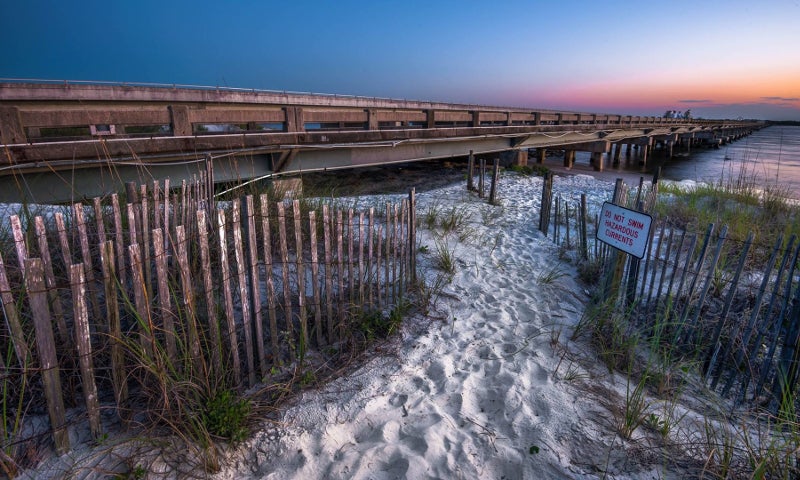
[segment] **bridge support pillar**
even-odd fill
[[[303,113],[302,108],[298,107],[284,107],[285,115],[285,128],[287,132],[301,132],[305,130],[305,123],[303,117]]]
[[[620,160],[622,148],[622,144],[618,143],[614,145],[613,165],[616,166],[620,164]]]
[[[573,168],[576,154],[576,150],[565,150],[564,159],[564,167],[565,167],[569,169]]]
[[[174,136],[189,136],[193,135],[192,124],[189,117],[189,110],[187,106],[183,105],[171,105],[168,107],[170,114],[170,118],[172,130]]]
[[[625,149],[625,155],[629,157],[631,154],[632,145],[629,143],[627,143]]]
[[[480,127],[480,112],[478,111],[474,111],[471,113],[472,117],[472,127],[476,127],[474,128]]]
[[[668,158],[672,158],[673,156],[674,146],[674,142],[672,141],[667,141],[666,143]]]
[[[591,157],[591,162],[593,166],[595,171],[604,171],[604,161],[603,152],[592,152]]]
[[[545,162],[547,151],[545,148],[538,148],[536,151],[537,159],[537,163],[541,165],[543,165]]]
[[[647,165],[648,155],[650,149],[650,145],[642,145],[640,162],[639,162],[641,166],[645,166]]]
[[[528,154],[527,150],[517,150],[516,153],[514,161],[514,165],[517,166],[527,166],[528,162]]]
[[[9,107],[4,106],[0,108],[0,134],[2,134],[0,141],[4,144],[27,143],[27,138],[21,120],[19,109],[13,106]]]
[[[377,110],[373,109],[367,109],[368,125],[368,130],[379,130],[379,124],[377,114]]]

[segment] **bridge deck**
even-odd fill
[[[745,134],[762,125],[751,122],[697,120],[455,104],[361,97],[233,89],[102,84],[0,82],[0,139],[4,151],[0,165],[0,184],[25,185],[26,198],[43,198],[43,188],[51,199],[119,190],[119,180],[141,181],[168,176],[186,179],[210,162],[217,182],[314,170],[324,170],[498,152],[516,151],[519,163],[525,161],[530,148],[564,148],[609,154],[613,144],[675,143],[681,140],[716,142]]]

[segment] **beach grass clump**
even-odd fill
[[[614,301],[609,300],[589,305],[573,331],[572,338],[577,339],[583,337],[588,338],[590,343],[594,346],[599,356],[610,372],[616,370],[626,370],[635,356],[635,350],[639,342],[639,337],[630,326],[631,316],[618,311]]]
[[[546,268],[539,272],[536,276],[536,282],[540,285],[552,285],[561,278],[567,275],[567,273],[560,264],[555,264],[551,266]]]
[[[536,164],[534,165],[512,165],[510,168],[511,171],[521,175],[528,176],[543,176],[551,171],[547,167],[543,165]]]
[[[401,301],[387,313],[377,310],[364,310],[354,317],[355,331],[363,336],[364,340],[369,344],[379,339],[384,339],[389,337],[398,331],[403,319],[411,308],[411,304],[407,301]]]
[[[467,227],[468,211],[466,206],[454,206],[442,213],[440,220],[440,228],[444,234],[452,233],[460,233]]]
[[[744,180],[736,182],[722,180],[714,184],[699,184],[689,189],[682,188],[673,184],[662,184],[660,200],[655,206],[655,214],[669,219],[670,225],[680,229],[687,229],[691,226],[703,226],[711,223],[728,226],[728,234],[731,239],[741,242],[745,240],[751,231],[763,242],[769,244],[782,234],[786,240],[793,234],[800,234],[800,207],[791,201],[788,190],[774,185],[757,188],[753,187],[753,182]]]
[[[625,440],[630,440],[635,430],[646,422],[647,418],[645,414],[650,405],[647,400],[645,387],[647,383],[647,376],[643,375],[641,379],[632,388],[632,380],[629,375],[626,387],[626,395],[623,413],[618,420],[617,427],[618,432]]]
[[[577,263],[578,277],[581,281],[587,285],[598,285],[603,275],[604,264],[601,258],[592,257],[580,261]]]
[[[435,241],[434,264],[435,267],[451,277],[456,273],[456,267],[455,246],[451,246],[446,238],[437,238]]]
[[[249,399],[241,397],[230,389],[219,389],[214,392],[210,398],[206,399],[201,417],[201,422],[212,436],[218,437],[233,442],[239,442],[245,439],[248,432],[246,425],[251,408]]]

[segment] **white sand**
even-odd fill
[[[553,340],[563,342],[582,313],[588,295],[578,283],[574,266],[560,261],[555,245],[537,230],[542,179],[537,177],[505,176],[500,187],[502,207],[492,207],[466,192],[462,184],[419,195],[419,216],[434,203],[445,211],[452,206],[467,208],[471,233],[464,243],[451,234],[449,242],[457,258],[457,271],[429,318],[419,316],[408,321],[390,354],[377,353],[356,371],[315,391],[306,391],[283,412],[281,426],[268,425],[229,456],[228,465],[215,479],[310,479],[481,478],[502,479],[599,478],[607,470],[612,478],[661,478],[673,476],[661,469],[657,451],[632,452],[619,448],[620,441],[613,428],[613,416],[602,404],[619,404],[626,384],[603,369],[589,372],[565,359],[556,373],[563,350]],[[570,198],[588,192],[596,206],[610,196],[613,185],[582,175],[556,178],[555,190]],[[431,251],[420,259],[420,270],[432,284],[436,273],[429,265],[436,248],[430,231],[420,229],[420,243]],[[560,272],[554,282],[543,280],[547,272]],[[568,368],[572,377],[563,379]]]
[[[216,479],[417,479],[421,478],[508,479],[606,478],[652,479],[686,477],[666,457],[653,433],[639,427],[632,441],[622,441],[615,429],[626,394],[626,377],[608,372],[588,346],[568,341],[571,329],[580,318],[588,298],[573,265],[560,259],[556,245],[537,230],[542,178],[509,175],[502,177],[499,190],[502,206],[490,206],[458,185],[419,194],[419,217],[435,205],[443,213],[454,207],[468,213],[468,234],[450,234],[445,242],[456,256],[457,270],[452,280],[435,299],[432,311],[406,319],[399,335],[366,355],[356,370],[317,389],[303,392],[279,412],[280,422],[266,423],[248,440],[226,454]],[[132,453],[128,446],[113,455],[85,442],[68,455],[43,461],[36,470],[23,473],[21,478],[99,478],[103,469],[90,467],[96,461],[106,462],[127,451],[133,463],[158,468],[150,452]],[[554,193],[573,200],[586,192],[594,209],[611,196],[613,185],[585,175],[555,178]],[[420,228],[418,241],[429,250],[419,256],[419,272],[433,285],[438,272],[432,266],[437,244],[430,231]],[[691,413],[681,416],[685,424],[701,417]],[[652,409],[661,408],[657,400],[650,398]],[[379,202],[383,197],[359,200]]]

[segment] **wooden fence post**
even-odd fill
[[[580,222],[581,256],[584,260],[588,260],[588,242],[587,219],[588,212],[587,209],[587,197],[585,193],[582,193],[580,199],[581,197],[580,216]]]
[[[354,234],[353,223],[353,208],[349,208],[348,211],[347,222],[347,226],[345,230],[347,237],[347,264],[349,288],[349,301],[352,306],[355,302],[355,293],[354,270],[354,259],[353,238]]]
[[[730,285],[723,308],[722,312],[719,316],[716,327],[712,335],[710,344],[711,348],[707,354],[703,364],[701,366],[704,379],[707,380],[716,362],[721,345],[719,342],[723,328],[727,320],[734,297],[736,296],[739,279],[745,265],[746,258],[754,239],[754,234],[751,230],[740,255],[740,259],[735,273]]]
[[[243,241],[241,227],[241,205],[238,199],[233,202],[232,209],[232,227],[234,255],[238,280],[238,285],[240,304],[242,315],[242,323],[245,345],[245,351],[249,385],[252,386],[256,383],[252,320],[249,297],[248,278],[248,272],[249,266],[244,254]]]
[[[186,314],[187,342],[193,365],[196,375],[203,375],[207,374],[205,360],[202,354],[199,333],[194,296],[194,291],[190,273],[187,246],[187,240],[184,226],[180,225],[176,227],[176,254],[180,275],[183,304]],[[211,347],[216,349],[216,344]]]
[[[150,231],[150,219],[149,204],[147,196],[147,189],[146,185],[141,185],[140,195],[141,194],[140,204],[141,214],[141,237],[143,249],[142,253],[144,260],[144,279],[147,297],[153,299],[152,275],[151,268]]]
[[[151,358],[156,359],[157,352],[154,340],[155,336],[151,314],[151,310],[144,286],[143,276],[142,261],[139,244],[133,242],[128,248],[130,260],[131,280],[131,287],[133,291],[135,311],[138,327],[140,344],[145,355]]]
[[[703,266],[713,230],[715,225],[712,222],[707,228],[702,247],[698,257],[696,270],[689,285],[686,298],[688,299],[684,304],[678,317],[678,322],[674,336],[674,342],[680,341],[686,322],[688,315],[692,296],[698,280],[702,266]]]
[[[391,305],[390,295],[392,290],[392,286],[390,274],[391,255],[391,241],[393,228],[392,228],[391,205],[387,202],[386,208],[385,253],[385,280],[384,284],[386,292],[386,297],[385,301],[387,306]]]
[[[474,159],[473,150],[470,150],[469,153],[468,163],[467,178],[467,191],[475,191],[474,180]]]
[[[266,363],[265,340],[263,329],[262,304],[260,286],[260,278],[258,262],[257,235],[257,230],[255,220],[255,209],[254,198],[251,194],[245,197],[245,207],[246,229],[248,241],[248,245],[247,256],[249,261],[250,283],[250,294],[252,298],[252,304],[253,320],[255,328],[255,337],[256,351],[260,368],[261,378],[265,378],[268,373],[268,368]]]
[[[118,196],[117,194],[112,194],[112,205],[115,233],[114,231],[115,250],[117,263],[116,276],[121,285],[125,285],[125,280],[126,276],[125,269],[124,240],[124,235],[122,223],[122,218]]]
[[[400,225],[398,215],[398,205],[394,203],[393,214],[393,219],[392,238],[391,242],[392,248],[392,255],[391,259],[392,265],[392,292],[393,302],[397,305],[398,293],[398,279],[397,275],[398,257],[398,231]]]
[[[409,218],[408,227],[409,237],[408,241],[409,263],[409,267],[410,273],[409,277],[411,285],[416,285],[417,281],[416,260],[416,203],[415,190],[413,187],[409,194]]]
[[[376,256],[376,261],[375,280],[377,301],[377,305],[379,309],[382,307],[383,303],[381,288],[381,275],[382,243],[383,226],[378,224],[376,236],[377,237]]]
[[[272,361],[273,366],[280,364],[280,351],[278,341],[277,313],[276,310],[275,289],[273,279],[273,266],[272,237],[270,228],[269,213],[269,203],[267,194],[262,194],[259,198],[262,226],[266,284],[266,291],[269,313],[270,339],[273,356]]]
[[[358,272],[357,276],[358,280],[358,293],[359,291],[358,300],[359,304],[363,306],[365,302],[365,285],[364,254],[364,250],[365,244],[364,240],[365,232],[365,215],[363,211],[360,211],[358,218]]]
[[[777,348],[780,337],[779,333],[782,326],[785,313],[789,307],[794,275],[797,265],[797,260],[800,253],[800,243],[794,251],[788,276],[786,282],[784,293],[784,299],[782,303],[781,311],[773,322],[772,327],[765,335],[769,335],[766,343],[770,345],[768,353],[764,357],[761,368],[761,374],[754,391],[754,396],[758,397],[761,393],[764,383],[766,382],[774,354]],[[761,340],[757,339],[754,345],[760,347]]]
[[[495,158],[494,160],[493,167],[492,179],[490,188],[489,203],[493,205],[497,203],[497,185],[499,177],[499,159]]]
[[[325,284],[326,307],[327,317],[327,337],[329,343],[334,341],[334,336],[333,291],[333,282],[332,271],[333,267],[332,254],[331,230],[330,226],[332,221],[328,205],[326,203],[323,207],[323,232],[324,240]]]
[[[166,254],[164,250],[163,235],[161,228],[157,228],[152,231],[152,239],[156,271],[157,291],[160,316],[164,332],[167,357],[173,362],[177,362],[177,350],[176,333],[171,305],[170,292],[168,281],[168,270]],[[204,260],[202,248],[203,240],[205,240],[206,256],[207,258],[207,240],[201,236],[201,260]],[[211,276],[210,268],[206,268],[205,262],[202,262],[206,275]],[[211,333],[214,334],[213,328]]]
[[[233,305],[232,292],[230,284],[231,275],[228,257],[228,253],[226,237],[226,222],[224,209],[217,209],[217,222],[221,272],[221,278],[218,279],[222,284],[223,296],[229,348],[231,355],[231,359],[234,376],[234,380],[237,385],[241,383],[241,371],[235,320],[233,312]]]
[[[313,293],[315,328],[317,345],[320,346],[323,344],[323,335],[321,299],[319,284],[319,263],[317,237],[317,229],[316,212],[313,210],[309,212],[310,243],[312,284]]]
[[[2,304],[4,314],[9,327],[11,339],[21,371],[27,371],[30,360],[30,349],[26,340],[17,312],[17,308],[15,300],[11,290],[2,255],[0,252],[0,300]]]
[[[376,278],[375,269],[374,246],[375,235],[374,228],[374,207],[370,207],[368,214],[367,237],[367,275],[366,273],[368,303],[370,308],[374,308],[375,304],[374,289]]]
[[[24,280],[30,304],[34,326],[43,386],[56,449],[59,454],[63,454],[70,450],[70,442],[66,426],[65,409],[64,405],[58,364],[44,278],[44,272],[41,259],[37,258],[30,258],[25,260],[25,271]]]
[[[73,303],[75,330],[75,343],[77,348],[79,364],[81,375],[81,385],[88,414],[91,434],[94,439],[99,439],[102,433],[101,428],[98,395],[94,372],[86,298],[86,291],[85,278],[83,270],[83,263],[70,266],[70,279]]]
[[[92,265],[92,254],[89,248],[89,236],[86,230],[86,221],[83,212],[83,204],[79,203],[75,203],[72,207],[75,218],[73,223],[78,227],[78,233],[81,243],[81,255],[83,258],[83,272],[86,277],[86,281],[92,306],[92,312],[95,318],[100,319],[100,304],[97,300],[98,296],[94,289],[94,268]],[[64,266],[69,269],[69,264]]]
[[[298,302],[300,326],[301,344],[301,358],[305,355],[309,345],[305,291],[305,266],[303,259],[302,224],[300,204],[299,200],[294,199],[293,202],[293,210],[294,228],[295,232],[296,268],[298,295]],[[350,248],[350,252],[352,256],[352,231],[351,229]],[[350,218],[352,221],[352,208]],[[351,275],[352,273],[352,261],[351,264]]]
[[[786,408],[793,412],[793,399],[798,373],[798,363],[800,363],[800,350],[798,346],[800,338],[800,285],[798,285],[794,295],[793,306],[788,321],[789,328],[785,337],[777,367],[772,390],[774,394],[772,402],[775,411],[780,411]]]
[[[337,338],[341,338],[344,332],[345,318],[345,305],[344,270],[344,266],[343,229],[344,231],[343,214],[341,209],[336,209],[336,253],[337,275],[337,284],[338,290],[337,294],[339,315],[339,319],[335,326],[335,334]]]
[[[767,287],[768,282],[772,277],[772,272],[783,244],[783,235],[778,235],[767,265],[761,278],[761,285],[758,290],[751,314],[743,335],[742,346],[747,347],[750,343],[751,337],[755,329],[755,325]],[[756,356],[761,349],[761,342],[767,332],[768,327],[765,322],[761,322],[755,339],[752,343],[753,347],[749,353],[751,358],[756,358]],[[797,237],[796,235],[792,235],[789,239],[786,252],[783,256],[776,278],[776,284],[780,283],[785,265]],[[750,381],[750,375],[753,373],[748,370],[744,372],[744,377],[742,383],[741,395],[745,397]],[[743,349],[737,353],[736,361],[737,365],[741,360],[741,357],[748,353]],[[772,305],[766,310],[771,311]]]
[[[106,315],[108,322],[108,330],[110,339],[111,377],[118,414],[123,421],[127,421],[129,417],[126,409],[128,396],[127,383],[127,375],[125,363],[118,298],[118,287],[119,283],[115,271],[115,260],[114,243],[109,240],[101,247],[101,261],[103,276],[106,310]]]
[[[552,200],[552,185],[553,187],[552,173],[546,172],[544,176],[540,210],[539,229],[546,237],[549,228],[550,220],[550,208]]]
[[[286,324],[286,330],[290,347],[290,351],[294,354],[296,345],[295,346],[293,335],[293,319],[289,271],[289,261],[285,214],[285,208],[283,202],[278,202],[277,205],[279,236],[279,244],[282,268],[282,280],[284,303],[284,316]]]
[[[25,262],[29,256],[25,239],[25,233],[22,228],[21,221],[18,215],[12,215],[10,218],[10,222],[12,227],[12,231],[18,263],[22,276],[24,277],[26,273],[25,268]],[[71,264],[71,261],[66,267]]]
[[[40,255],[44,266],[45,280],[48,291],[49,300],[52,306],[59,337],[63,344],[70,345],[69,334],[61,301],[58,295],[57,284],[55,278],[51,256],[47,239],[47,234],[43,218],[37,215],[34,220]]]

